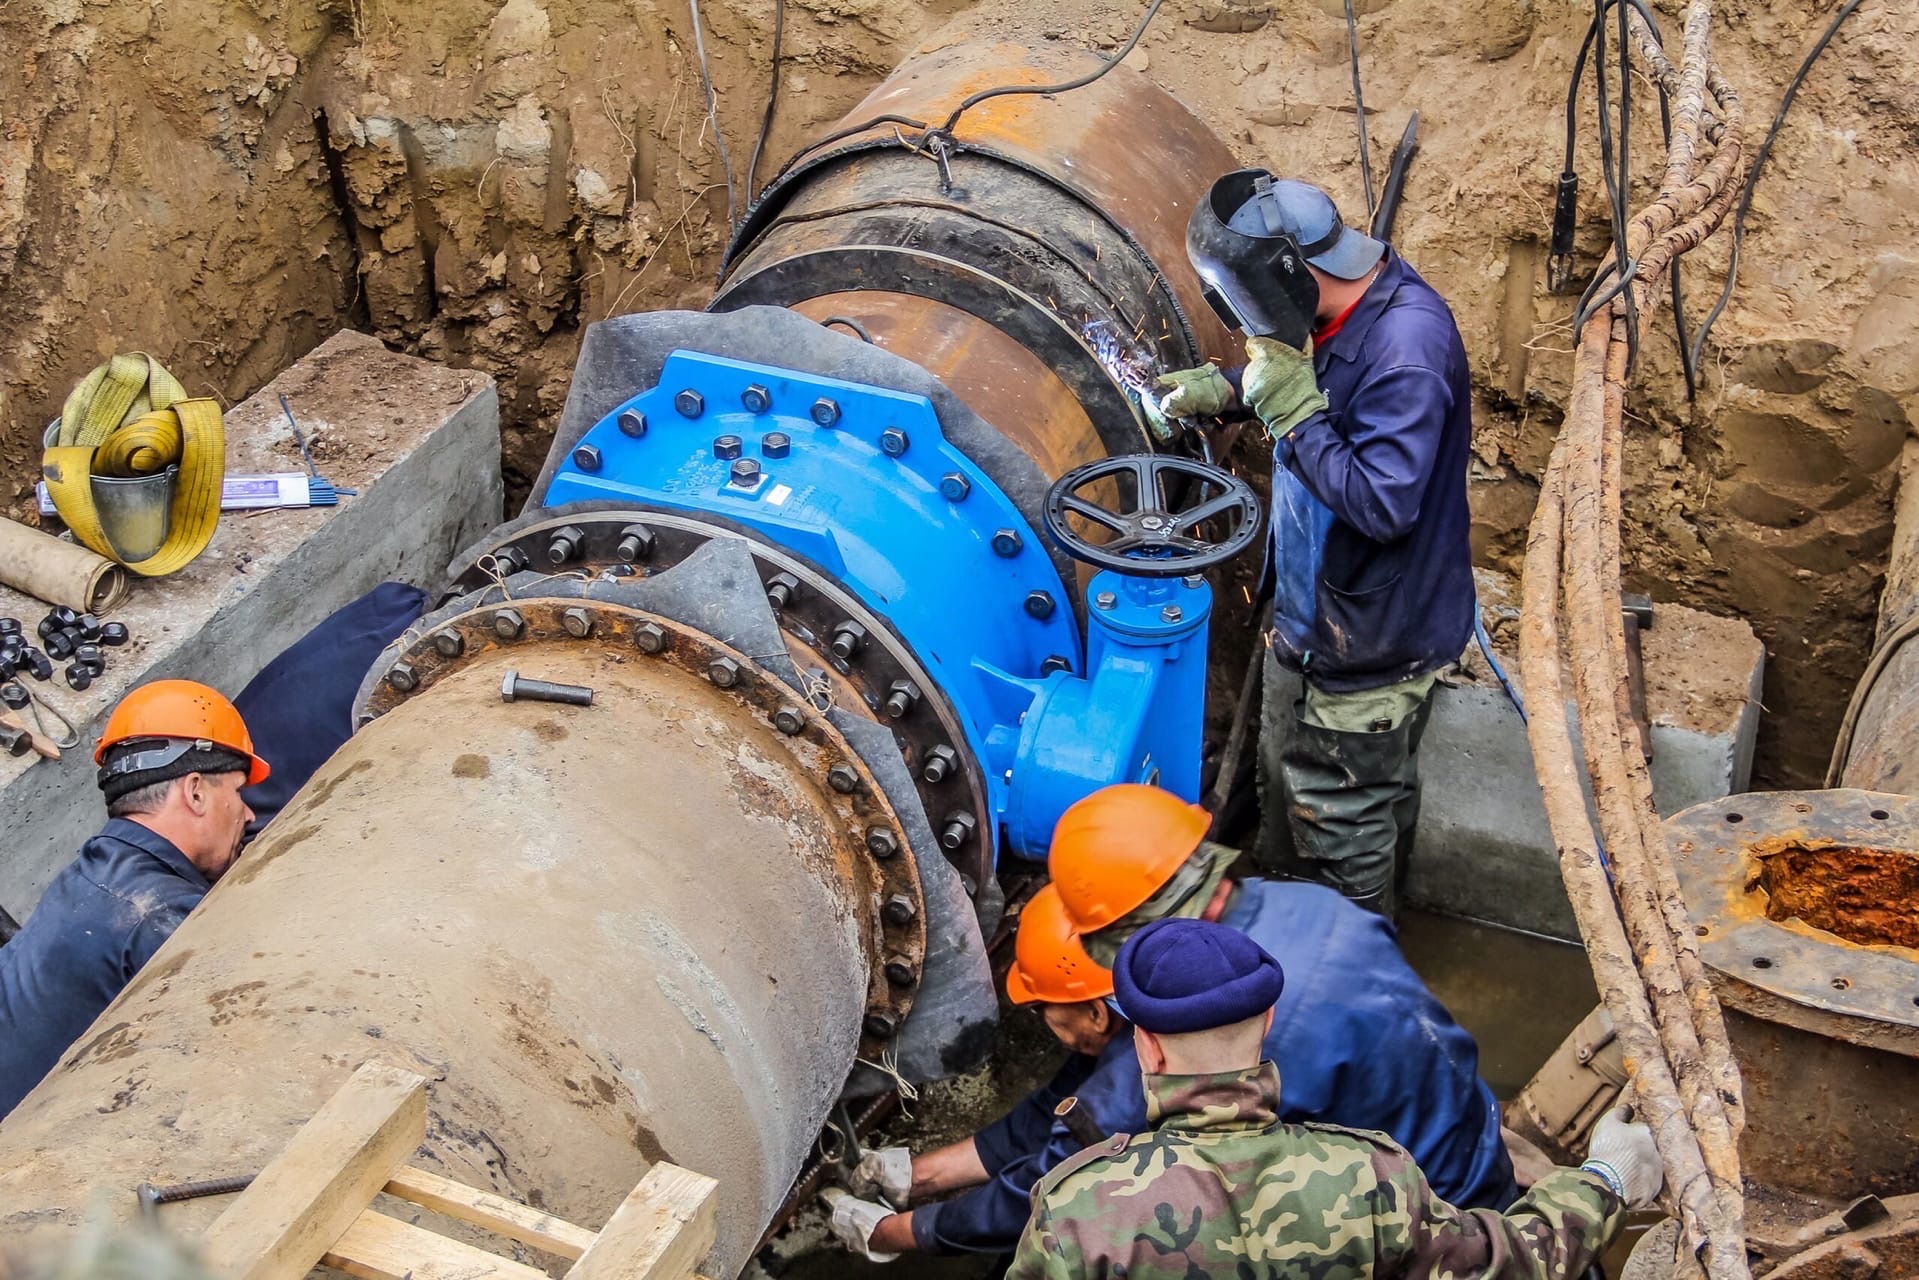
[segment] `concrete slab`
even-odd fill
[[[1430,909],[1566,939],[1578,937],[1561,879],[1523,725],[1475,646],[1457,681],[1441,689],[1420,752],[1423,806],[1408,888],[1408,901]],[[1765,650],[1745,622],[1662,603],[1641,642],[1654,754],[1651,768],[1657,808],[1664,815],[1747,788],[1758,721]],[[1499,574],[1479,573],[1480,598],[1490,616],[1504,611],[1516,618],[1517,585]],[[1495,646],[1517,687],[1518,675],[1512,628],[1503,628]]]
[[[22,920],[51,877],[104,820],[89,755],[109,710],[130,687],[156,678],[193,678],[233,695],[279,652],[333,610],[385,579],[436,586],[451,556],[498,522],[502,508],[497,395],[491,378],[390,352],[371,336],[342,331],[226,415],[227,468],[240,473],[297,471],[302,463],[277,397],[287,395],[324,477],[360,492],[334,507],[225,514],[207,552],[183,571],[162,579],[136,579],[130,600],[110,616],[131,628],[133,643],[109,652],[107,673],[86,692],[74,693],[60,679],[32,686],[76,723],[83,743],[55,763],[30,757],[0,760],[0,906]],[[31,629],[47,609],[43,602],[0,588],[0,616],[19,616]]]

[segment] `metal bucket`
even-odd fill
[[[151,475],[134,477],[91,476],[91,488],[96,513],[111,546],[122,562],[135,562],[151,558],[164,544],[170,531],[171,507],[179,470],[177,463]],[[56,446],[60,419],[52,421],[43,435],[43,448]]]

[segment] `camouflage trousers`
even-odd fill
[[[1360,694],[1330,695],[1309,686],[1300,674],[1283,668],[1269,648],[1266,654],[1259,767],[1262,822],[1255,860],[1267,874],[1317,881],[1390,918],[1394,915],[1411,859],[1420,804],[1417,753],[1431,710],[1436,678],[1430,675]]]

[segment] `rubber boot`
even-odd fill
[[[1440,686],[1435,685],[1433,692],[1405,722],[1409,731],[1407,752],[1401,774],[1401,794],[1392,807],[1397,831],[1395,854],[1395,886],[1398,899],[1405,900],[1416,840],[1417,825],[1421,807],[1421,797],[1417,763],[1417,754]]]
[[[1269,645],[1264,658],[1260,733],[1257,756],[1260,823],[1252,858],[1260,873],[1269,877],[1300,880],[1315,880],[1314,867],[1299,856],[1294,847],[1291,825],[1285,817],[1291,804],[1286,793],[1283,761],[1297,722],[1295,709],[1304,690],[1303,676],[1280,665]]]
[[[1402,831],[1397,817],[1409,799],[1407,782],[1415,715],[1393,728],[1376,732],[1352,732],[1329,729],[1299,721],[1297,709],[1292,734],[1279,762],[1288,805],[1285,811],[1295,853],[1313,866],[1314,877],[1361,905],[1393,919],[1396,908],[1396,868]],[[1410,801],[1417,806],[1417,787],[1411,788]]]

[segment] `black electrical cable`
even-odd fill
[[[1735,288],[1740,259],[1744,225],[1759,177],[1790,108],[1813,66],[1836,34],[1841,23],[1858,8],[1863,0],[1848,0],[1836,13],[1819,40],[1808,54],[1786,90],[1768,133],[1757,150],[1747,175],[1733,222],[1729,265],[1720,296],[1704,320],[1693,340],[1690,357],[1696,366],[1711,329],[1725,309]]]
[[[1353,0],[1345,0],[1344,9],[1347,32],[1353,95],[1357,120],[1359,164],[1369,223],[1376,213],[1376,199],[1370,159],[1370,149],[1361,82],[1360,59],[1356,18]]]
[[[1620,210],[1623,216],[1630,208],[1630,169],[1629,160],[1631,121],[1631,97],[1632,75],[1627,5],[1616,4],[1620,85],[1620,112],[1618,146],[1618,174],[1617,185]],[[1639,324],[1636,298],[1632,290],[1628,290],[1622,295],[1625,305],[1627,341],[1627,369],[1629,373],[1636,362]],[[1622,217],[1618,239],[1623,243],[1625,223]]]
[[[774,25],[771,56],[769,92],[759,131],[751,156],[746,176],[747,203],[750,208],[757,197],[755,182],[758,167],[774,119],[780,92],[785,11],[785,0],[775,0]]]
[[[992,98],[1001,96],[1058,94],[1081,88],[1098,80],[1129,55],[1141,39],[1165,0],[1153,0],[1124,45],[1097,69],[1073,80],[1046,86],[997,86],[974,93],[963,100],[935,132],[949,136],[965,112],[975,105]]]
[[[716,146],[721,160],[727,196],[727,222],[729,231],[735,223],[737,207],[735,179],[731,159],[717,115],[716,95],[704,43],[703,26],[698,0],[688,0],[694,36],[696,52],[701,69],[708,120],[714,132]]]

